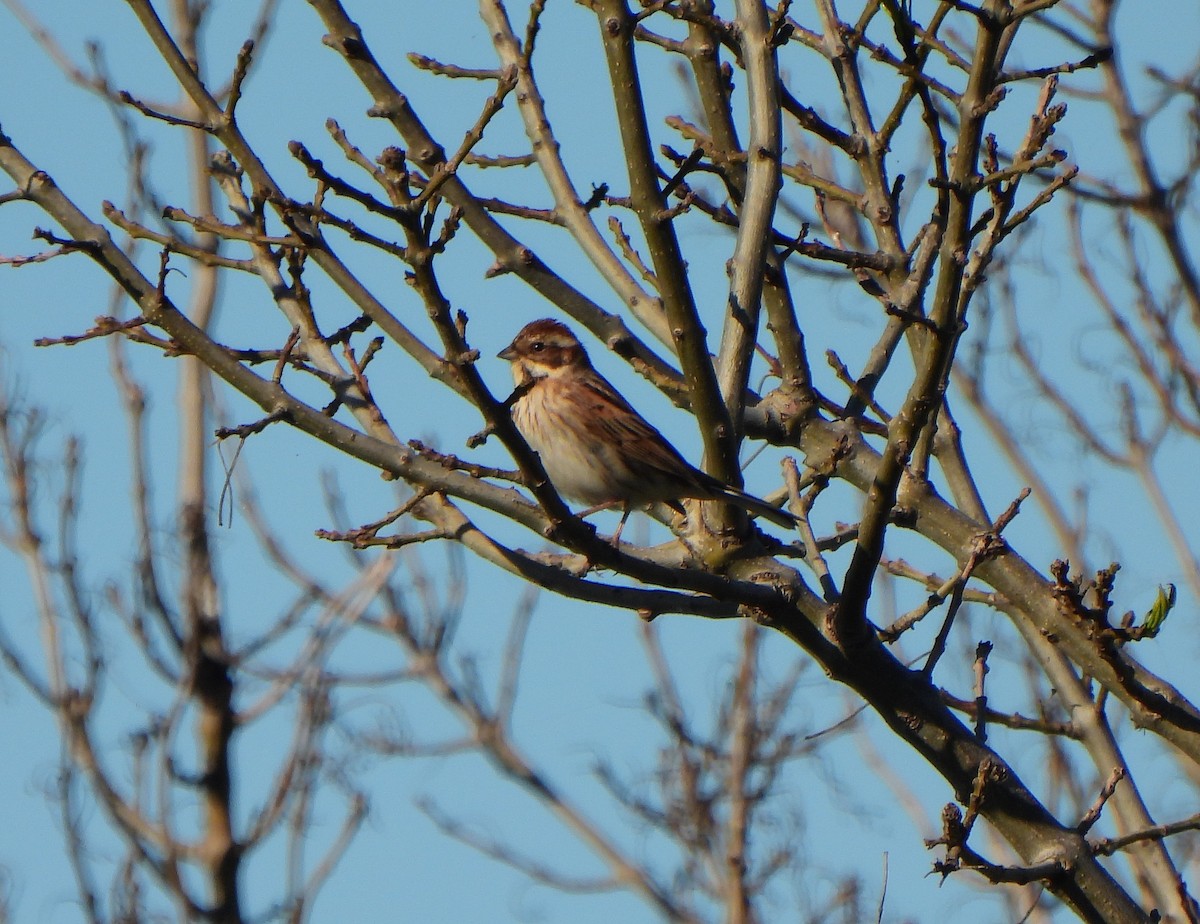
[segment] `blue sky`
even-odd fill
[[[624,894],[562,897],[440,835],[414,802],[424,797],[484,834],[516,843],[579,874],[596,874],[597,862],[528,796],[500,780],[475,755],[377,763],[362,769],[362,784],[372,794],[373,814],[319,902],[315,920],[578,921],[653,920],[646,908]],[[106,280],[81,257],[0,270],[0,369],[5,385],[46,409],[50,423],[43,446],[50,457],[67,434],[80,434],[86,447],[84,558],[94,588],[127,575],[134,551],[127,530],[125,437],[103,343],[34,351],[33,338],[79,331],[108,310]],[[649,682],[635,617],[543,596],[532,620],[515,729],[518,740],[618,838],[657,861],[662,847],[622,822],[590,773],[599,757],[637,776],[653,768],[656,743],[639,705]],[[777,886],[780,908],[821,906],[837,869],[850,866],[876,895],[888,860],[886,920],[999,920],[999,907],[962,875],[940,886],[920,841],[950,792],[867,716],[865,738],[922,805],[921,823],[892,808],[892,793],[855,738],[834,739],[814,759],[797,762],[784,785],[790,806],[800,814],[810,855],[804,876]],[[280,181],[299,196],[311,189],[286,142],[300,139],[339,172],[350,175],[322,126],[331,115],[370,153],[397,142],[385,123],[364,116],[369,100],[335,54],[321,44],[322,25],[305,3],[287,3],[248,83],[239,118]],[[124,156],[109,113],[84,91],[69,84],[4,7],[0,11],[0,126],[86,210],[98,218],[101,200],[125,197]],[[0,726],[9,754],[0,765],[0,789],[11,794],[0,849],[14,920],[73,921],[79,918],[52,808],[43,795],[56,773],[57,745],[52,723],[11,676],[0,674]],[[474,119],[487,87],[431,77],[406,63],[409,50],[466,66],[489,67],[495,58],[473,3],[345,2],[432,132],[452,146]],[[274,428],[248,445],[241,461],[256,480],[262,506],[300,560],[335,584],[351,577],[340,553],[311,535],[330,523],[318,500],[320,472],[335,470],[353,521],[367,522],[393,506],[392,489],[372,472],[297,434]],[[623,188],[623,154],[611,139],[612,113],[593,14],[566,1],[550,3],[536,63],[574,180],[582,191],[603,180]],[[175,99],[173,85],[125,5],[46,0],[37,9],[65,50],[81,61],[85,41],[100,41],[115,84],[148,101]],[[550,310],[515,278],[483,279],[493,257],[463,233],[442,283],[452,301],[471,315],[471,340],[490,358],[527,321]],[[433,382],[422,378],[392,349],[372,369],[372,386],[397,432],[459,452],[480,418]],[[1106,563],[1104,536],[1119,545],[1129,609],[1148,605],[1154,584],[1174,578],[1144,499],[1123,480],[1108,478],[1094,512],[1096,564]],[[284,584],[265,567],[243,517],[214,534],[233,632],[251,632],[283,607]],[[812,344],[833,345],[853,369],[873,341],[877,309],[853,286],[797,277],[794,281]],[[660,620],[665,645],[689,701],[706,702],[727,683],[738,626],[675,618]],[[504,634],[521,589],[506,576],[471,562],[460,644],[488,679],[498,671]],[[1054,319],[1042,350],[1086,352],[1090,328],[1073,281],[1033,267],[1022,287],[1022,310]],[[146,350],[132,350],[135,368],[151,394],[153,478],[163,497],[156,519],[169,531],[173,459],[173,363]],[[288,329],[260,284],[240,278],[225,291],[219,328],[231,344],[264,346],[281,341]],[[427,694],[409,688],[349,695],[343,705],[363,729],[389,714],[426,736],[453,736],[454,727]],[[1152,61],[1194,53],[1190,41],[1172,47],[1159,26],[1172,21],[1175,36],[1200,35],[1200,11],[1182,0],[1154,4],[1154,17],[1126,14],[1120,23],[1134,53]],[[723,307],[728,237],[693,221],[687,240],[693,282],[707,319]],[[593,358],[693,460],[700,446],[689,420],[592,343]],[[358,249],[351,262],[385,302],[423,334],[429,329],[397,263]],[[614,304],[594,270],[550,229],[520,227],[520,233],[553,267],[602,304]],[[793,712],[796,728],[821,730],[856,707],[809,665]],[[0,622],[36,652],[20,563],[0,551]],[[1104,173],[1113,129],[1100,120],[1068,117],[1058,137],[1073,159]],[[1021,487],[964,414],[976,470],[995,514]],[[1068,491],[1078,473],[1093,471],[1031,406],[1024,421]],[[118,664],[105,708],[118,729],[128,708],[162,694],[117,650]],[[220,2],[206,56],[229,67],[248,27],[249,2]],[[248,732],[238,758],[252,806],[260,774],[287,738],[286,726]],[[550,200],[533,169],[479,175],[477,191],[548,207]],[[169,203],[181,169],[180,133],[155,126],[152,176]],[[30,229],[48,223],[30,207],[0,208],[0,254],[31,252]],[[1015,546],[1042,567],[1060,552],[1032,509],[1009,530]],[[396,664],[396,654],[353,632],[335,656],[344,665]],[[647,84],[668,88],[651,100],[656,120],[679,109],[672,72],[645,53]],[[507,111],[490,128],[482,149],[495,154],[522,149],[520,120]],[[1138,653],[1192,687],[1191,644]],[[281,858],[270,850],[246,871],[250,900],[267,902]],[[350,319],[354,313],[314,271],[306,278],[325,317]],[[1015,92],[998,124],[1019,138],[1033,93]],[[767,645],[768,674],[780,678],[802,654],[775,637]],[[800,69],[789,78],[835,109],[828,75]],[[1031,232],[1042,254],[1053,255],[1062,231],[1051,218]],[[231,423],[256,418],[249,404],[222,390],[220,400]],[[1034,42],[1016,56],[1030,67],[1054,62],[1053,47]],[[496,394],[507,394],[509,372],[499,360],[480,366]],[[775,483],[775,461],[763,458],[748,471],[750,485]],[[1195,478],[1175,480],[1180,507],[1196,510]],[[1184,810],[1192,791],[1172,792],[1168,771],[1160,768],[1165,800]],[[993,689],[1024,681],[997,656]],[[1017,768],[1035,776],[1040,754],[1016,746]],[[336,802],[322,805],[321,832],[337,827]],[[437,549],[422,551],[436,575],[450,573]],[[505,464],[499,446],[481,449],[480,462]],[[1004,631],[981,615],[972,632]],[[102,863],[117,856],[111,842],[98,841]],[[1195,601],[1183,601],[1178,619],[1194,618]],[[1188,460],[1180,453],[1165,462],[1181,473]],[[43,483],[53,493],[57,472],[48,464]],[[502,539],[532,541],[497,524]],[[855,501],[847,491],[841,501],[850,519]],[[189,281],[172,276],[181,298]],[[895,554],[929,556],[902,546]]]

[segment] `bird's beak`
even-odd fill
[[[505,360],[512,361],[516,360],[517,356],[517,353],[515,349],[515,341],[497,354],[497,357]]]

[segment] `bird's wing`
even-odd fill
[[[723,496],[752,512],[785,527],[794,527],[796,520],[790,513],[736,488],[728,485],[686,462],[674,447],[625,400],[606,380],[594,371],[583,380],[591,406],[587,409],[609,437],[623,447],[632,446],[636,451],[632,456],[653,475],[660,474],[670,483],[691,488],[693,493],[680,492],[680,496],[690,496],[707,499]]]
[[[589,395],[594,401],[595,421],[614,442],[623,447],[635,449],[638,462],[674,480],[693,484],[701,493],[697,496],[709,496],[720,489],[719,482],[690,465],[666,439],[650,424],[597,372],[584,381]],[[605,411],[605,405],[610,406],[610,411]]]

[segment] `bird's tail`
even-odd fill
[[[721,485],[721,493],[727,498],[750,513],[761,516],[782,527],[789,528],[795,528],[797,524],[797,518],[787,511],[739,489],[726,485]]]

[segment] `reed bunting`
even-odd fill
[[[566,326],[552,319],[544,319],[528,323],[498,356],[510,361],[519,396],[511,408],[514,423],[531,448],[536,450],[550,480],[561,496],[591,505],[585,513],[622,504],[622,526],[632,507],[661,502],[682,514],[681,498],[723,499],[783,526],[795,526],[795,519],[785,511],[722,482],[687,463],[672,445],[628,404],[592,366],[582,345]]]

